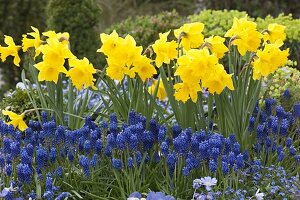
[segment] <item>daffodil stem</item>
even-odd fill
[[[25,110],[22,114],[26,115],[28,113],[40,110],[42,110],[54,112],[54,110],[53,109],[41,108],[32,108],[34,109]],[[64,114],[75,117],[82,119],[83,119],[85,118],[72,114],[67,112],[63,112]]]

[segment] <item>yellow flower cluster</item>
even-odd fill
[[[219,63],[219,58],[220,60],[229,49],[224,45],[225,39],[219,36],[215,36],[205,39],[202,33],[205,24],[199,23],[189,23],[191,24],[186,24],[174,31],[175,35],[179,40],[184,50],[185,54],[178,58],[177,62],[178,66],[175,75],[180,77],[183,83],[176,83],[174,86],[176,99],[185,102],[191,98],[192,102],[196,102],[198,97],[198,92],[202,91],[202,87],[208,88],[209,92],[220,94],[226,86],[233,91],[234,88],[231,77],[232,75],[227,74],[222,64]]]
[[[127,75],[131,78],[134,78],[137,73],[143,82],[147,79],[152,77],[156,72],[155,67],[151,64],[152,60],[141,54],[143,49],[141,46],[136,46],[136,42],[132,36],[128,35],[124,38],[120,37],[115,30],[109,35],[104,33],[100,34],[100,38],[103,44],[101,48],[96,51],[101,52],[107,56],[107,60],[108,66],[106,70],[107,75],[113,79],[117,80],[122,81],[125,75]]]
[[[27,52],[29,48],[35,48],[35,58],[42,53],[42,61],[34,65],[39,71],[38,78],[39,81],[52,81],[57,83],[58,79],[60,73],[63,73],[72,80],[73,85],[79,90],[83,88],[91,87],[95,88],[94,83],[95,80],[92,75],[96,73],[96,70],[94,68],[89,62],[87,58],[79,59],[74,56],[70,50],[68,41],[69,37],[69,33],[57,33],[53,31],[48,31],[41,34],[46,37],[47,37],[46,41],[42,41],[40,33],[38,29],[32,26],[33,32],[29,33],[23,35],[22,44],[23,52]],[[4,42],[9,46],[5,47],[0,47],[0,52],[2,61],[5,61],[7,56],[13,56],[15,65],[19,66],[20,58],[18,54],[18,50],[20,50],[22,46],[16,46],[13,40],[10,36],[6,36]],[[70,67],[69,72],[65,67],[65,63],[66,59],[69,59],[69,65]]]
[[[211,54],[206,47],[202,49],[191,49],[186,52],[186,54],[178,58],[178,67],[175,73],[175,75],[179,76],[183,83],[178,83],[174,85],[175,90],[175,98],[184,102],[191,98],[193,102],[197,101],[198,94],[202,87],[207,87],[210,93],[215,93],[220,94],[226,86],[227,87],[232,90],[234,89],[231,77],[231,75],[227,74],[222,64],[219,63],[216,54]]]

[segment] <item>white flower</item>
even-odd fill
[[[256,192],[255,196],[257,200],[263,200],[263,198],[265,194],[263,193],[259,193],[259,188]]]
[[[16,86],[16,88],[23,90],[26,90],[26,87],[24,83],[22,82],[18,82]]]
[[[217,180],[218,179],[209,177],[205,177],[200,179],[200,183],[205,186],[207,191],[210,191],[212,187],[210,186],[213,186],[217,184]]]
[[[134,197],[131,197],[127,198],[127,200],[141,200],[138,198]]]

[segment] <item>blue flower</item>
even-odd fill
[[[255,121],[255,117],[251,116],[249,120],[248,131],[251,132],[254,130]]]
[[[131,193],[129,197],[141,199],[142,197],[142,195],[138,192],[133,192],[132,195]]]
[[[112,158],[112,165],[114,169],[121,170],[122,168],[122,161],[120,159]]]
[[[127,161],[127,165],[129,168],[133,168],[134,166],[134,161],[132,157],[128,157]]]
[[[292,145],[289,149],[289,152],[290,156],[295,156],[296,154],[296,150]]]
[[[285,100],[289,100],[291,97],[290,91],[287,89],[286,89],[283,94],[284,95],[282,95]]]
[[[289,126],[289,121],[286,119],[282,119],[280,126],[280,134],[284,136],[288,134],[287,133]]]
[[[158,142],[161,143],[165,140],[166,132],[166,127],[165,126],[161,126],[159,129],[158,134]]]
[[[44,147],[39,146],[36,151],[36,160],[37,168],[40,169],[46,166],[47,165],[48,157],[47,151],[43,148]]]
[[[209,161],[209,168],[212,173],[215,173],[217,169],[217,161],[216,161],[212,159]]]
[[[5,172],[8,177],[10,177],[12,174],[12,165],[10,164],[6,164],[5,167]]]
[[[276,107],[276,115],[279,119],[283,119],[285,116],[285,111],[283,107],[279,105],[277,106]]]
[[[60,166],[56,168],[54,172],[54,175],[57,177],[62,177],[63,170],[64,169]]]
[[[229,170],[229,166],[227,162],[222,161],[222,171],[224,175],[227,175],[228,174],[230,169]]]
[[[63,192],[57,196],[56,200],[63,200],[67,198],[67,197],[71,194],[67,192]]]
[[[282,151],[281,150],[278,154],[278,160],[279,162],[283,161],[284,157],[284,152]]]
[[[180,134],[182,130],[180,126],[180,125],[177,124],[173,126],[172,129],[173,138],[175,138]]]
[[[295,111],[293,113],[296,118],[300,118],[300,104],[296,103],[295,103],[293,107],[293,111]]]
[[[110,122],[113,123],[111,122],[116,123],[119,121],[117,121],[117,117],[116,113],[112,113],[111,115],[110,113]]]
[[[91,160],[90,161],[90,165],[95,169],[97,165],[98,159],[96,158],[98,158],[97,154],[94,154]]]
[[[49,156],[51,164],[52,163],[54,163],[56,159],[56,155],[57,157],[56,152],[56,148],[54,147],[53,146],[50,150]]]
[[[103,144],[101,139],[97,139],[99,140],[96,140],[95,147],[95,154],[96,152],[99,156],[101,154],[102,150]]]
[[[89,161],[87,157],[83,155],[82,154],[79,158],[79,163],[80,165],[83,169],[83,174],[88,177],[90,176]]]
[[[161,150],[163,155],[166,156],[169,154],[169,147],[167,143],[168,142],[162,142],[161,145]]]
[[[89,154],[91,150],[92,146],[90,140],[85,140],[84,144],[83,145],[84,152],[87,154]]]

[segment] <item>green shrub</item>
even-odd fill
[[[243,17],[247,14],[246,12],[242,12],[235,10],[205,10],[200,13],[201,14],[190,15],[187,19],[191,22],[200,22],[205,24],[205,28],[204,28],[203,32],[206,37],[214,35],[224,36],[226,32],[226,31],[230,29],[233,23],[233,18],[235,17],[239,18]]]
[[[105,32],[109,33],[115,30],[122,36],[124,36],[128,34],[132,35],[135,39],[138,45],[143,45],[141,46],[146,47],[158,39],[158,33],[169,31],[170,29],[174,29],[184,23],[184,18],[179,15],[176,11],[168,12],[164,11],[156,15],[150,16],[151,15],[139,16],[135,17],[137,18],[130,17],[120,23],[115,24],[108,28]]]
[[[29,98],[26,91],[22,90],[23,89],[16,88],[16,90],[12,91],[13,90],[8,91],[4,98],[0,102],[0,110],[5,110],[7,109],[16,113],[19,114],[23,113],[26,110],[32,109],[33,107]],[[32,112],[27,115],[25,120],[28,122],[31,118],[33,120],[37,119],[35,112]],[[36,106],[40,107],[40,104],[37,93],[34,97],[35,98],[38,105]]]
[[[265,97],[269,98],[273,98],[277,100],[281,106],[282,104],[286,110],[291,110],[292,106],[293,106],[294,102],[300,102],[300,92],[299,94],[300,88],[300,71],[294,68],[286,66],[277,70],[272,76],[265,80],[265,86],[263,92],[266,92]],[[288,89],[289,93],[290,93],[291,97],[290,99],[286,98],[283,97],[283,93]],[[292,62],[291,65],[293,64]]]
[[[30,26],[34,26],[41,30],[44,30],[46,25],[45,6],[48,0],[16,0],[10,1],[4,0],[0,0],[0,41],[1,41],[0,45],[4,45],[3,40],[4,39],[3,34],[12,36],[14,38],[18,38],[15,42],[20,45],[22,37],[22,34],[32,31]],[[20,81],[20,76],[21,68],[17,68],[13,63],[11,57],[8,57],[5,63],[0,62],[0,66],[2,77],[2,81],[5,85],[1,85],[0,92],[0,98],[2,97],[4,92],[10,89],[15,87],[16,83]]]
[[[99,47],[99,34],[97,28],[100,19],[101,10],[97,3],[92,0],[50,0],[47,6],[47,10],[48,18],[47,23],[48,29],[54,30],[57,32],[69,32],[70,36],[70,41],[71,49],[74,54],[80,58],[87,57],[92,62],[96,63],[96,59],[100,56],[96,54],[96,51]]]

